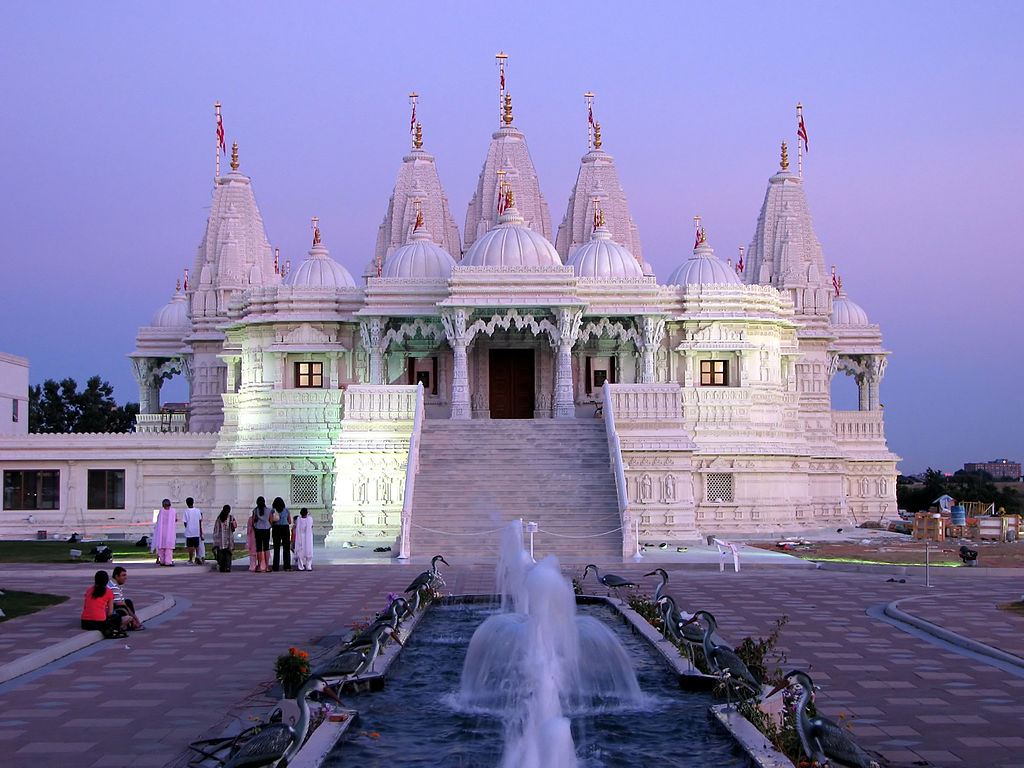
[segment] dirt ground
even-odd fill
[[[834,536],[828,541],[812,534],[798,537],[802,543],[785,550],[794,555],[811,560],[845,560],[906,565],[923,565],[925,561],[925,541],[915,540],[908,536],[861,529],[856,529],[843,538]],[[958,554],[961,543],[979,552],[978,567],[1024,567],[1024,542],[986,542],[963,540],[949,540],[941,542],[930,542],[930,564],[961,564]],[[777,551],[783,548],[777,545],[782,539],[767,541],[747,540],[748,545]]]

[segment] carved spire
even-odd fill
[[[232,152],[231,167],[233,171],[237,171],[239,166],[238,153],[238,146],[237,142],[233,142],[232,147]]]

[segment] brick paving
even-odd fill
[[[184,765],[189,740],[245,725],[250,717],[263,716],[278,698],[273,688],[273,659],[291,644],[315,653],[326,651],[353,622],[372,616],[390,591],[400,592],[424,565],[323,564],[311,573],[254,574],[237,567],[230,575],[180,566],[172,570],[147,564],[129,565],[128,591],[138,607],[173,595],[175,607],[126,640],[104,640],[62,660],[0,686],[0,761],[5,766],[159,767]],[[704,608],[717,615],[721,635],[734,643],[747,635],[764,636],[782,614],[789,618],[779,641],[789,666],[806,668],[821,688],[816,701],[824,715],[852,717],[855,738],[897,766],[1024,768],[1024,671],[1013,674],[952,649],[940,647],[868,615],[865,611],[899,599],[901,610],[971,638],[1024,657],[1024,618],[995,609],[997,604],[1019,600],[1024,584],[1020,570],[932,569],[931,588],[913,568],[903,584],[888,582],[893,570],[865,568],[857,572],[748,565],[739,573],[719,573],[716,568],[664,563],[671,576],[667,591],[688,609]],[[82,594],[91,581],[91,566],[0,566],[0,587],[69,594],[68,603],[0,624],[0,665],[76,633]],[[447,593],[493,592],[493,567],[475,564],[446,570]],[[615,573],[637,577],[658,564],[651,555],[644,563],[606,564]],[[579,576],[580,569],[565,567],[567,575]]]

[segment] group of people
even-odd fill
[[[249,554],[249,570],[257,573],[282,570],[292,571],[291,552],[295,553],[296,569],[301,571],[312,570],[313,520],[306,507],[294,518],[281,497],[276,497],[268,510],[264,496],[259,496],[249,517],[246,535]],[[164,498],[156,518],[152,547],[159,565],[172,567],[179,517],[170,500]],[[237,526],[229,505],[224,505],[214,522],[213,535],[213,551],[220,572],[231,572],[233,539]],[[195,505],[192,496],[185,499],[186,508],[179,520],[183,523],[190,564],[202,564],[204,556],[202,514]],[[270,544],[273,543],[273,560],[270,564]]]
[[[247,542],[249,553],[249,570],[256,572],[278,571],[282,569],[286,571],[292,570],[291,553],[295,553],[296,569],[300,571],[312,571],[313,532],[312,528],[313,520],[306,507],[301,508],[299,515],[294,518],[281,497],[276,497],[268,510],[264,496],[259,496],[249,518],[247,529]],[[270,550],[273,542],[273,560],[270,564]]]
[[[124,596],[124,585],[127,578],[127,570],[121,566],[116,566],[109,577],[105,570],[98,570],[94,576],[94,585],[86,591],[81,619],[81,627],[85,630],[100,630],[105,637],[112,638],[126,637],[128,631],[145,630],[144,626],[136,614],[133,602]]]

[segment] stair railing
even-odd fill
[[[410,538],[411,532],[415,477],[419,469],[419,452],[420,438],[424,416],[424,390],[422,382],[417,384],[412,433],[410,437],[409,450],[401,516],[401,529],[399,537],[399,547],[398,559],[408,559],[410,555]]]
[[[635,547],[628,544],[630,537],[634,535],[631,509],[629,507],[627,486],[622,458],[620,440],[616,430],[613,403],[611,395],[611,385],[607,381],[602,385],[603,395],[603,412],[602,416],[605,422],[611,465],[615,479],[618,506],[621,526],[624,558],[631,555],[636,558],[640,556],[638,537],[635,542]]]

